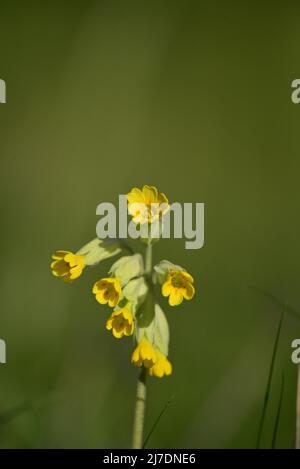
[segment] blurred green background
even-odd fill
[[[117,202],[118,195],[143,184],[154,184],[174,202],[205,202],[205,246],[198,251],[184,250],[184,240],[163,240],[155,247],[154,261],[165,258],[185,266],[195,277],[197,294],[194,300],[172,309],[162,300],[171,328],[170,358],[175,369],[170,379],[149,379],[146,424],[146,433],[171,395],[175,397],[150,440],[149,447],[166,448],[235,448],[254,447],[280,310],[277,305],[250,288],[263,288],[300,311],[299,282],[299,107],[291,102],[291,81],[299,76],[300,4],[295,1],[257,2],[171,0],[151,1],[34,0],[1,2],[0,33],[0,77],[7,82],[7,105],[0,105],[1,214],[0,335],[7,343],[7,365],[0,365],[0,446],[4,448],[123,447],[130,446],[137,371],[130,363],[132,340],[115,341],[104,327],[109,310],[96,303],[90,286],[108,271],[110,260],[89,271],[71,286],[51,276],[49,266],[51,253],[58,249],[76,250],[95,236],[96,206],[103,201]],[[262,441],[263,447],[270,447],[280,389],[281,373],[286,376],[277,447],[294,447],[295,430],[296,367],[290,361],[292,339],[300,337],[300,321],[290,315],[285,316]]]

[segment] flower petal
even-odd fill
[[[190,300],[192,299],[195,293],[195,290],[194,286],[190,283],[189,282],[184,290],[183,288],[183,295],[185,299]]]
[[[165,297],[169,296],[173,288],[170,281],[165,282],[162,286],[162,295]]]
[[[176,306],[182,303],[183,299],[183,295],[180,289],[172,289],[172,290],[169,297],[169,302],[170,306]]]

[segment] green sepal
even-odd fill
[[[154,331],[154,335],[153,342],[156,347],[166,356],[168,356],[169,346],[169,327],[168,322],[164,313],[160,305],[156,303],[154,307],[155,312]]]
[[[153,296],[151,292],[149,292],[145,300],[140,308],[136,314],[136,321],[135,334],[134,334],[136,342],[139,343],[144,336],[148,339],[150,343],[153,343],[154,336],[155,316],[154,301]]]
[[[157,281],[161,284],[164,283],[170,271],[185,271],[185,269],[178,265],[176,265],[171,262],[167,260],[162,260],[156,265],[154,267],[155,274],[154,275],[154,281],[158,280]]]
[[[77,251],[76,255],[83,255],[84,259],[85,265],[90,266],[97,264],[102,261],[118,254],[122,251],[122,247],[120,241],[110,240],[103,240],[96,238],[90,242],[85,245],[78,251]]]
[[[124,288],[123,290],[123,294],[125,301],[129,301],[132,306],[132,312],[135,317],[139,309],[144,302],[148,294],[149,288],[144,278],[140,276],[140,278],[130,280]]]
[[[128,256],[124,256],[117,260],[112,266],[109,272],[111,275],[119,279],[122,285],[126,285],[130,280],[143,274],[144,268],[142,255],[138,254]]]

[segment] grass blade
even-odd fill
[[[296,449],[300,449],[300,363],[298,366],[298,376],[297,391],[296,418]]]
[[[278,406],[276,416],[274,428],[272,442],[271,448],[274,449],[275,449],[276,445],[276,441],[278,430],[279,423],[282,405],[284,389],[284,374],[282,374],[282,377],[280,394]]]
[[[159,414],[153,425],[150,430],[146,437],[142,448],[144,449],[146,446],[150,438],[158,424],[160,420],[168,408],[170,404],[174,398],[174,396],[170,396],[172,397],[167,401],[165,405]]]
[[[31,409],[32,405],[28,402],[26,401],[24,402],[16,405],[4,411],[0,412],[0,426],[8,423],[16,417],[17,417],[21,414]]]
[[[263,407],[259,426],[256,445],[257,450],[259,448],[262,434],[266,411],[269,398],[271,384],[273,373],[274,367],[277,351],[279,340],[282,324],[285,311],[285,307],[281,314],[276,336],[274,344],[272,357],[268,378],[265,394]]]
[[[257,287],[250,287],[250,289],[255,291],[260,294],[272,301],[279,306],[282,310],[284,309],[286,313],[287,313],[299,320],[300,320],[300,313],[293,308],[285,302],[284,302],[276,297],[270,293],[264,290]]]

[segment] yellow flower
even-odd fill
[[[157,362],[156,353],[153,347],[148,340],[144,337],[142,339],[137,346],[132,355],[131,361],[135,366],[139,367],[143,366],[147,368],[150,368]]]
[[[149,222],[147,223],[151,223],[158,219],[162,215],[168,211],[169,207],[168,200],[165,194],[158,192],[157,187],[145,185],[141,190],[137,188],[133,188],[127,195],[128,205],[128,210],[133,219],[135,223],[143,224]],[[161,207],[160,206],[161,204],[165,204]]]
[[[96,297],[96,300],[101,304],[106,304],[108,303],[110,307],[115,307],[119,302],[121,294],[121,287],[120,282],[118,278],[108,277],[110,278],[104,278],[95,283],[92,290]]]
[[[155,364],[150,368],[149,369],[149,375],[161,378],[161,377],[171,375],[172,373],[172,366],[170,362],[164,354],[157,349],[156,350],[156,354],[157,360]]]
[[[51,267],[53,275],[59,277],[64,277],[64,281],[70,283],[81,275],[85,266],[84,256],[80,255],[76,255],[71,252],[67,251],[56,251],[52,257],[55,260],[51,263]]]
[[[193,284],[194,281],[191,275],[184,271],[170,271],[167,278],[165,282],[162,286],[162,294],[165,298],[169,296],[169,305],[173,306],[181,304],[184,298],[188,300],[192,299],[194,295],[195,291]]]
[[[125,307],[115,311],[111,314],[111,317],[107,320],[106,325],[106,330],[112,330],[112,334],[117,338],[122,338],[125,334],[125,336],[129,336],[133,334],[134,327],[133,318],[131,311],[126,307]]]

